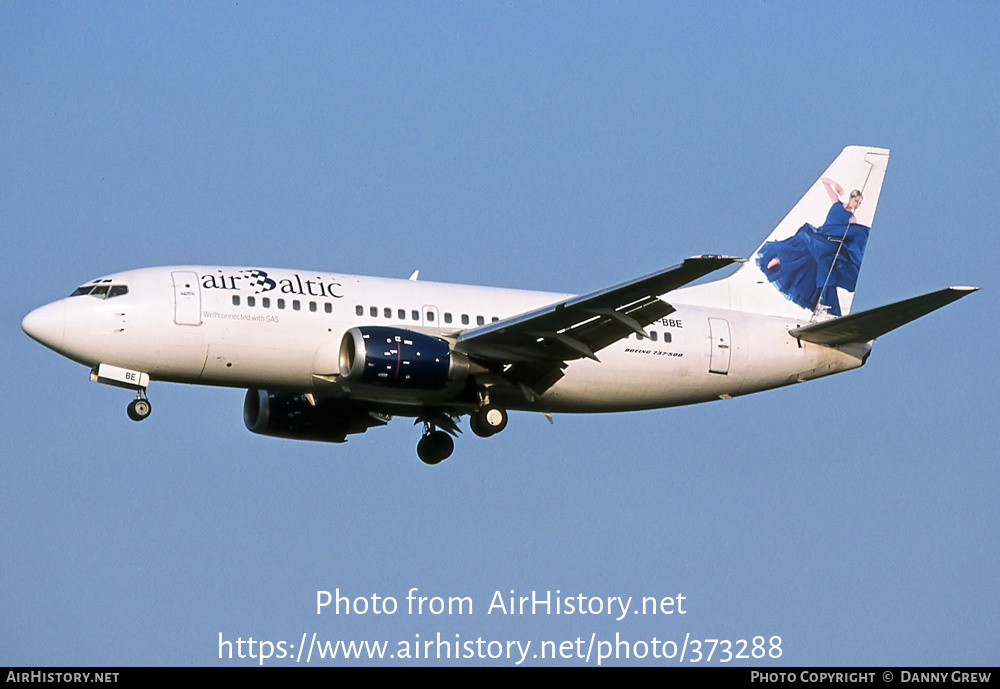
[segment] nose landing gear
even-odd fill
[[[146,395],[146,390],[150,380],[149,373],[123,368],[103,363],[92,368],[90,374],[91,381],[136,391],[136,398],[127,406],[127,416],[134,421],[141,421],[147,418],[151,412],[151,405]]]
[[[140,390],[137,395],[137,399],[130,402],[127,408],[127,414],[130,419],[134,421],[141,421],[147,418],[151,412],[151,405],[145,395],[145,390]]]

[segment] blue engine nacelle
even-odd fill
[[[344,442],[348,434],[363,433],[370,427],[385,424],[384,420],[371,415],[368,411],[344,400],[328,398],[318,398],[313,405],[304,395],[283,393],[265,390],[249,389],[245,398],[243,414],[246,428],[252,432],[263,435],[302,440]]]
[[[469,362],[465,355],[453,351],[447,341],[437,337],[399,328],[372,326],[353,328],[347,331],[342,340],[339,359],[341,379],[351,382],[401,389],[442,390],[451,382],[464,382],[468,374]]]

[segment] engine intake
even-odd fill
[[[342,340],[339,359],[341,377],[347,381],[394,388],[405,388],[425,390],[441,390],[451,382],[463,382],[468,375],[469,363],[467,356],[452,350],[450,344],[444,339],[404,329],[378,326],[352,328],[346,332]]]

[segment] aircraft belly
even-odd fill
[[[308,389],[311,385],[311,368],[312,352],[305,349],[290,346],[246,344],[241,342],[224,341],[210,343],[200,382],[204,384],[246,387]]]
[[[572,412],[609,412],[674,406],[717,399],[721,395],[736,395],[741,382],[738,375],[721,376],[708,373],[707,357],[689,356],[670,356],[668,352],[658,355],[654,349],[629,352],[633,347],[620,347],[611,352],[607,349],[602,352],[602,364],[586,360],[574,361],[568,367],[565,376],[539,399],[538,407],[551,411]]]

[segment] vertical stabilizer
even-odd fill
[[[889,157],[888,149],[849,145],[841,153],[758,248],[743,267],[728,279],[732,300],[746,310],[816,321],[849,314],[862,260],[871,229]]]

